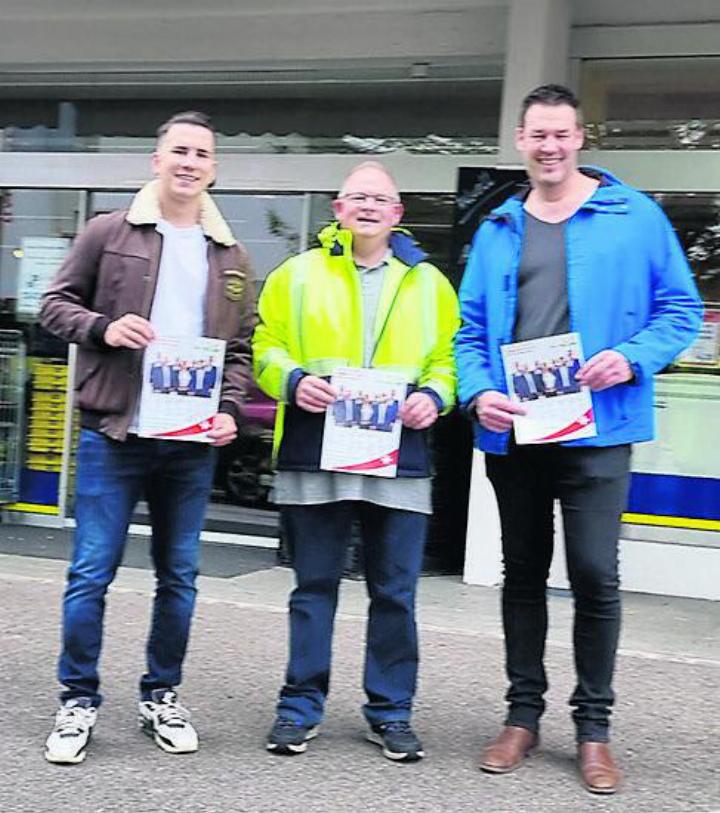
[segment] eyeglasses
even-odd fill
[[[377,206],[384,207],[394,205],[399,203],[400,201],[396,198],[384,195],[376,195],[359,192],[354,193],[350,193],[340,196],[340,199],[349,201],[354,204],[361,205],[366,203],[369,201],[374,201]]]

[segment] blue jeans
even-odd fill
[[[353,517],[358,517],[362,530],[367,588],[370,599],[367,624],[364,687],[368,699],[363,713],[370,724],[409,719],[416,686],[418,662],[418,647],[415,617],[415,599],[417,582],[420,572],[428,518],[420,513],[388,508],[364,502],[345,501],[318,505],[283,506],[283,519],[297,584],[289,601],[290,653],[285,684],[281,690],[277,709],[278,715],[311,726],[321,721],[329,684],[333,627],[339,589]]]
[[[215,450],[205,444],[128,437],[125,442],[114,441],[97,432],[83,428],[78,447],[75,509],[76,527],[73,552],[63,603],[63,644],[58,666],[58,679],[65,687],[60,701],[84,695],[100,705],[98,665],[102,640],[105,594],[121,562],[131,515],[138,500],[144,495],[148,503],[152,527],[151,552],[156,572],[156,588],[151,627],[147,645],[147,670],[140,682],[141,697],[147,699],[153,689],[179,685],[181,669],[187,646],[196,593],[195,582],[198,570],[199,537],[214,475]]]

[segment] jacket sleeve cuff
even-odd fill
[[[465,401],[460,404],[460,412],[466,416],[469,420],[477,420],[477,414],[476,410],[477,402],[481,395],[489,390],[481,390]]]
[[[420,387],[417,391],[427,395],[433,400],[439,413],[445,409],[445,404],[440,396],[433,388],[429,387]]]
[[[642,368],[640,364],[633,356],[630,345],[626,344],[613,348],[617,352],[621,354],[625,358],[629,365],[632,373],[632,378],[628,380],[625,384],[631,386],[635,386],[641,384],[644,378]]]
[[[105,349],[109,347],[104,338],[105,333],[112,320],[103,314],[94,321],[89,330],[88,337],[93,344],[100,348]]]
[[[235,421],[237,425],[239,425],[242,417],[241,411],[235,402],[228,400],[222,400],[219,405],[218,409],[218,413],[222,413],[230,415]]]
[[[630,386],[635,386],[640,384],[642,379],[642,371],[639,364],[631,362],[628,359],[632,373],[632,377],[625,383]]]
[[[288,377],[286,388],[286,399],[288,404],[295,405],[295,396],[297,387],[301,379],[305,377],[308,374],[300,368],[295,368]]]

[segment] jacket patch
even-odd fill
[[[245,286],[245,280],[246,276],[244,272],[232,269],[234,270],[225,270],[223,273],[225,280],[224,288],[226,298],[232,301],[239,301],[242,299]]]

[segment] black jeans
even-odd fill
[[[573,636],[577,685],[570,699],[578,741],[608,741],[610,710],[614,700],[612,682],[620,625],[618,546],[621,513],[625,507],[629,480],[630,446],[598,447],[567,447],[553,444],[520,446],[511,445],[507,456],[486,454],[486,471],[495,491],[501,519],[504,572],[502,606],[506,648],[506,668],[510,685],[506,697],[510,707],[506,723],[536,731],[545,706],[543,696],[548,686],[543,662],[547,625],[546,584],[553,553],[553,500],[559,498],[563,518],[568,574],[574,597],[575,613]]]

